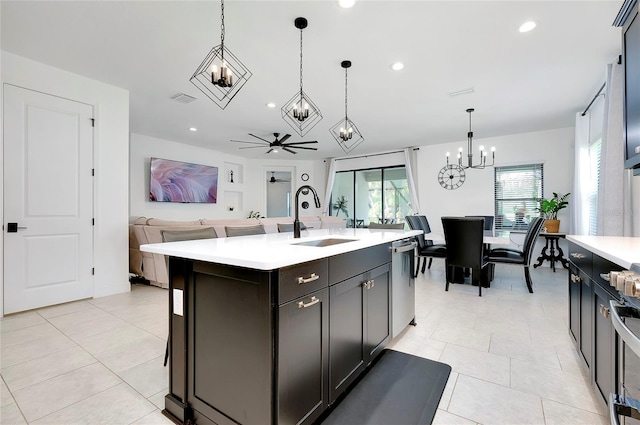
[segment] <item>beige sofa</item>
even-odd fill
[[[168,288],[168,276],[167,261],[164,255],[147,253],[139,250],[140,245],[154,243],[162,243],[162,230],[192,230],[213,227],[218,237],[227,237],[225,226],[238,226],[236,227],[262,225],[266,233],[278,233],[278,224],[293,224],[293,217],[231,219],[219,219],[215,220],[205,219],[186,221],[172,221],[155,218],[134,217],[130,219],[129,234],[129,250],[130,274],[143,277],[153,285]],[[304,216],[299,219],[308,228],[346,228],[346,220],[333,216]]]

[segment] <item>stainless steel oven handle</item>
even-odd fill
[[[620,425],[619,419],[616,410],[616,397],[617,396],[610,392],[609,397],[609,403],[610,423],[612,425]]]
[[[636,355],[640,356],[640,340],[626,325],[622,320],[618,312],[618,308],[622,307],[619,303],[614,300],[610,300],[610,315],[612,323],[618,334],[624,342]]]

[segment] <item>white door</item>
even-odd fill
[[[93,108],[89,105],[5,84],[4,89],[4,314],[91,297],[93,294],[93,228],[92,217],[93,195],[93,131],[92,124]]]

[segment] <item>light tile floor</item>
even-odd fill
[[[497,266],[496,278],[480,299],[475,286],[454,284],[445,293],[442,261],[434,260],[433,267],[417,279],[416,327],[409,327],[392,342],[391,348],[450,364],[453,370],[433,424],[442,424],[607,424],[607,418],[588,382],[567,330],[567,277],[565,269],[554,273],[545,267],[534,270],[535,294],[527,293],[521,267]],[[130,293],[60,305],[6,317],[0,321],[0,424],[51,424],[55,425],[88,424],[172,424],[160,412],[167,392],[168,372],[162,365],[167,332],[167,290],[135,284]]]

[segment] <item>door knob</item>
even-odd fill
[[[14,233],[18,231],[19,230],[23,230],[28,228],[24,226],[18,226],[18,223],[7,223],[7,232],[10,233]]]

